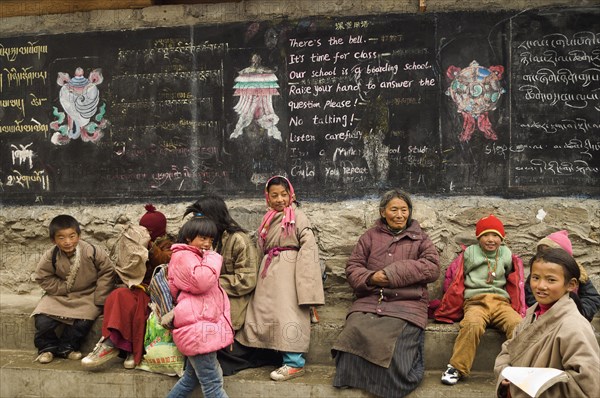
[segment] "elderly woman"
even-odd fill
[[[424,330],[426,325],[428,301],[427,283],[436,281],[440,273],[438,253],[433,243],[421,228],[417,221],[412,219],[413,205],[408,194],[399,190],[390,190],[383,195],[379,208],[381,218],[361,236],[348,261],[346,268],[347,279],[354,292],[356,298],[349,311],[344,328],[333,347],[332,352],[336,361],[336,374],[333,383],[334,387],[356,387],[381,397],[403,397],[415,389],[422,380],[424,373]]]

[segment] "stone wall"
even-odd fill
[[[460,197],[438,198],[415,196],[413,200],[415,205],[414,218],[418,220],[434,242],[441,256],[441,265],[444,270],[460,249],[460,245],[475,243],[474,231],[476,220],[493,212],[504,222],[507,235],[506,244],[527,263],[537,242],[546,235],[559,229],[569,229],[576,259],[586,267],[595,286],[600,287],[600,201],[593,199],[563,198],[547,198],[511,200],[492,197]],[[54,216],[64,213],[73,215],[81,222],[83,238],[107,250],[111,248],[123,225],[129,222],[137,223],[144,212],[143,203],[122,205],[51,206],[3,207],[0,217],[0,292],[23,293],[39,291],[31,276],[40,257],[51,245],[48,235],[48,224]],[[328,304],[332,305],[351,299],[351,293],[345,281],[344,270],[345,263],[357,239],[378,217],[378,198],[325,203],[302,201],[302,207],[313,223],[323,258],[327,267],[328,279],[326,283]],[[265,209],[264,200],[253,198],[227,200],[233,217],[254,236]],[[188,203],[154,204],[167,216],[169,232],[176,234],[183,221],[182,215]],[[431,297],[440,297],[442,278],[430,286]]]
[[[415,216],[433,239],[441,255],[441,264],[445,269],[462,244],[474,243],[474,225],[481,216],[494,213],[505,222],[507,233],[507,244],[527,261],[539,238],[558,229],[569,229],[574,248],[574,255],[588,270],[595,285],[600,288],[600,200],[573,197],[510,200],[493,197],[415,197]],[[5,18],[0,21],[0,36],[5,37],[28,34],[50,34],[102,30],[132,29],[146,27],[177,26],[207,23],[270,19],[280,17],[295,18],[312,15],[351,15],[419,12],[419,0],[341,1],[296,0],[292,1],[251,0],[233,3],[198,5],[158,6],[135,10],[100,11],[62,15]],[[82,224],[83,238],[108,249],[112,246],[121,226],[129,222],[137,222],[143,213],[143,203],[122,205],[36,206],[1,206],[0,211],[0,292],[40,292],[30,277],[43,251],[51,246],[47,233],[48,222],[56,215],[66,213],[75,216]],[[314,225],[329,275],[326,285],[328,304],[332,305],[350,299],[351,295],[344,278],[345,262],[359,236],[377,219],[378,198],[366,198],[331,203],[304,202],[303,206]],[[478,10],[512,10],[548,6],[569,6],[574,3],[569,0],[468,1],[446,0],[427,0],[427,12],[438,12]],[[264,211],[264,202],[258,198],[241,198],[227,201],[235,218],[245,227],[252,231],[256,229]],[[168,216],[170,232],[175,233],[182,222],[181,216],[187,203],[154,204]],[[431,286],[431,295],[437,298],[439,294],[441,280]],[[600,4],[598,0],[583,0],[576,3],[581,6]]]

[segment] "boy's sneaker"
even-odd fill
[[[90,368],[98,366],[103,364],[119,355],[119,349],[113,346],[108,345],[103,342],[104,339],[101,339],[96,345],[93,351],[84,358],[81,361],[82,366]]]
[[[275,381],[283,381],[291,379],[300,376],[304,374],[304,368],[297,368],[291,367],[287,365],[284,365],[278,369],[271,372],[270,374],[270,378]]]
[[[125,369],[134,369],[136,366],[133,353],[128,353],[128,354],[123,364]]]
[[[74,360],[78,360],[82,359],[82,353],[78,351],[71,351],[66,357],[67,359]]]
[[[49,363],[53,361],[54,356],[52,352],[47,351],[40,354],[38,356],[35,360],[43,364],[45,364]]]
[[[460,380],[461,376],[459,371],[452,366],[448,364],[446,370],[443,374],[441,378],[441,382],[446,385],[455,385]]]

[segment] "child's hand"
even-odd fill
[[[171,330],[175,327],[173,326],[174,318],[174,311],[172,310],[162,316],[160,320],[160,323],[162,327],[166,329]]]

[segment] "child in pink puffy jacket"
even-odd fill
[[[187,365],[183,376],[170,391],[168,398],[189,396],[197,385],[201,385],[203,396],[207,398],[217,398],[228,397],[223,388],[222,370],[217,360],[217,351],[233,343],[233,330],[230,318],[230,304],[226,292],[220,287],[219,280],[223,258],[212,249],[212,243],[217,234],[217,227],[213,221],[199,214],[195,216],[183,225],[179,232],[178,243],[172,246],[172,256],[168,266],[168,282],[171,293],[175,301],[173,339],[181,353],[187,357]]]

